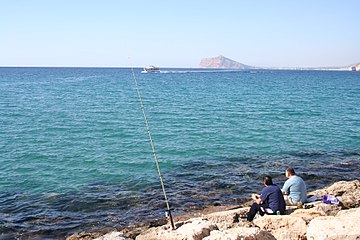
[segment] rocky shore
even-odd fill
[[[287,207],[286,214],[279,216],[275,215],[259,216],[250,223],[244,218],[249,209],[250,201],[242,206],[209,208],[201,212],[195,212],[188,216],[183,216],[175,218],[175,222],[176,230],[172,230],[169,224],[158,226],[150,225],[134,227],[130,229],[124,229],[105,234],[99,233],[82,233],[73,235],[67,238],[67,240],[86,240],[90,239],[105,240],[155,240],[159,239],[164,240],[174,240],[178,239],[195,240],[218,240],[227,239],[231,240],[244,239],[249,240],[266,239],[270,240],[277,239],[283,240],[288,239],[314,240],[335,239],[360,239],[360,179],[350,181],[343,181],[337,182],[330,186],[308,193],[308,196],[318,196],[317,200],[311,203],[304,205],[306,208]],[[336,196],[340,202],[339,204],[329,204],[323,203],[321,197],[330,194]]]

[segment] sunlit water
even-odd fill
[[[134,69],[143,99],[163,177],[174,216],[209,204],[238,204],[252,192],[260,190],[262,174],[270,174],[275,178],[275,182],[281,186],[284,180],[283,172],[286,166],[293,166],[305,180],[310,190],[340,180],[358,179],[360,158],[360,72],[319,71],[222,71],[169,70],[156,74],[141,74],[141,69]],[[76,232],[121,227],[134,223],[164,218],[165,205],[140,105],[137,97],[131,69],[61,68],[0,68],[0,238],[45,238],[64,237]]]

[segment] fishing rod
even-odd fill
[[[155,147],[152,138],[149,125],[146,114],[145,109],[140,92],[136,78],[133,68],[131,64],[132,75],[134,80],[137,93],[138,99],[140,103],[143,115],[147,130],[150,142],[151,147],[158,173],[160,182],[162,189],[167,209],[166,213],[166,217],[170,219],[172,230],[175,230],[175,228],[172,216],[169,202],[167,196],[161,173],[159,164],[155,150]]]

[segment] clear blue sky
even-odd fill
[[[229,0],[218,1],[204,0],[161,1],[157,0],[146,1],[138,0],[128,1],[108,0],[0,0],[0,66],[131,66],[141,66],[153,64],[163,67],[197,67],[201,58],[222,55],[247,65],[270,67],[291,67],[342,66],[360,62],[360,0],[304,0],[300,1],[284,0],[280,1],[262,0],[253,1]]]

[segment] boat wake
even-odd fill
[[[246,72],[243,70],[225,69],[213,69],[209,70],[205,69],[170,69],[168,70],[161,70],[157,73],[171,74],[184,73],[213,73],[230,72]]]

